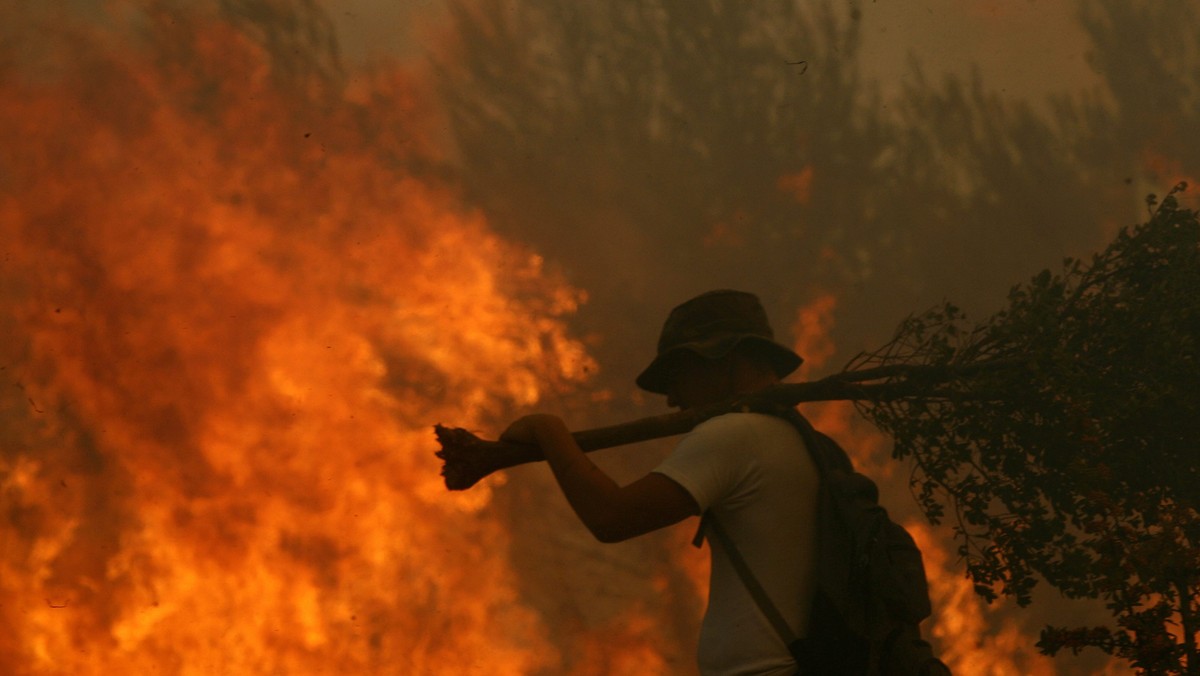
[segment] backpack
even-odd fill
[[[817,516],[816,584],[807,638],[796,638],[712,512],[704,514],[696,544],[707,530],[718,538],[745,586],[796,659],[803,674],[871,676],[949,676],[950,670],[933,655],[931,646],[920,637],[919,623],[932,614],[922,556],[909,532],[889,518],[885,509],[878,504],[878,488],[871,479],[855,471],[846,452],[831,438],[816,430],[794,407],[757,411],[782,417],[794,425],[801,434],[820,475]]]

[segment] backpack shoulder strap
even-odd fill
[[[794,658],[802,665],[808,659],[811,648],[803,638],[797,637],[748,565],[744,557],[715,514],[707,510],[702,516],[693,544],[698,547],[702,544],[705,534],[710,532],[715,536],[749,594]],[[782,417],[792,423],[801,434],[805,447],[817,468],[819,475],[823,475],[830,461],[823,457],[815,446],[815,435],[819,434],[799,412],[790,407],[791,416],[783,410],[761,411]]]
[[[697,540],[701,539],[706,531],[712,533],[720,543],[723,550],[732,564],[744,586],[795,659],[801,661],[805,653],[805,641],[795,634],[756,577],[734,542],[717,517],[711,512],[705,512],[702,518]]]

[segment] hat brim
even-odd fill
[[[648,367],[640,373],[635,382],[641,389],[658,394],[667,394],[672,361],[681,353],[690,352],[707,359],[720,359],[742,345],[746,345],[758,351],[766,359],[777,376],[783,378],[795,371],[804,359],[790,349],[778,343],[760,336],[748,335],[734,335],[722,336],[707,340],[681,344],[657,355]]]

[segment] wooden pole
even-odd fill
[[[640,419],[615,425],[574,432],[573,436],[582,449],[587,452],[686,433],[702,422],[721,414],[738,411],[764,410],[773,407],[793,407],[803,402],[849,400],[890,401],[910,397],[926,399],[964,396],[963,391],[945,387],[952,381],[983,369],[998,366],[999,361],[962,366],[897,365],[839,373],[818,381],[798,383],[784,383],[708,406]],[[467,430],[439,425],[435,425],[435,434],[442,448],[435,454],[444,461],[442,475],[448,490],[465,490],[495,471],[544,459],[539,449],[533,446],[481,439]]]

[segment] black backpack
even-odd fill
[[[800,432],[820,474],[817,520],[816,585],[807,638],[797,640],[716,518],[710,513],[705,513],[697,541],[706,530],[718,538],[748,590],[802,667],[800,673],[827,676],[949,676],[949,668],[934,656],[930,645],[920,637],[919,623],[932,613],[921,554],[909,532],[889,518],[885,509],[878,504],[878,488],[871,479],[855,471],[846,452],[832,439],[816,429],[794,408],[759,410],[790,421]]]

